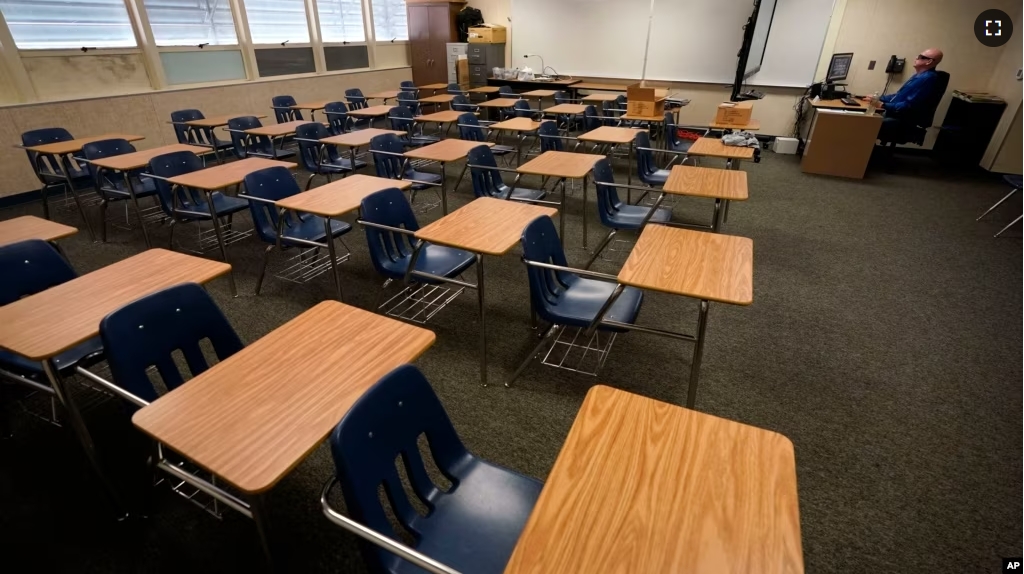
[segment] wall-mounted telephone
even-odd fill
[[[900,73],[904,70],[905,62],[905,58],[899,58],[895,55],[892,55],[885,69],[885,73]]]

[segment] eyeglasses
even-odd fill
[[[919,54],[916,58],[919,60],[928,60],[930,61],[935,59],[933,58],[924,56],[924,55]]]

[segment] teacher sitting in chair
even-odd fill
[[[941,62],[943,54],[939,49],[929,48],[916,57],[914,63],[915,74],[901,86],[897,93],[880,96],[877,101],[885,116],[877,138],[884,143],[912,143],[923,144],[925,130],[931,126],[936,108],[944,93],[948,84],[949,75],[945,72],[936,71],[935,67]]]

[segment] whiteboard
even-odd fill
[[[523,54],[540,54],[547,65],[564,75],[632,79],[641,77],[651,0],[512,0],[512,66],[539,68],[537,59],[523,60]],[[743,32],[742,28],[753,9],[752,0],[655,0],[646,78],[653,80],[733,84]],[[802,87],[812,84],[832,12],[833,0],[778,0],[761,70],[747,80],[747,85]]]

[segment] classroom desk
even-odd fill
[[[728,146],[723,144],[720,139],[715,138],[701,137],[694,141],[690,148],[686,153],[692,156],[701,156],[722,158],[726,160],[726,165],[727,169],[739,169],[739,164],[741,160],[752,160],[754,156],[754,148],[735,146]]]
[[[504,571],[505,574],[627,572],[637,574],[694,573],[735,573],[800,574],[804,571],[800,532],[797,481],[793,443],[784,435],[672,405],[598,384],[589,390]]]
[[[240,185],[248,174],[270,167],[281,166],[295,170],[297,164],[264,158],[249,157],[241,160],[196,171],[169,178],[168,183],[201,190],[205,193],[222,260],[227,263],[226,245],[243,239],[251,235],[251,231],[245,232],[238,232],[231,230],[225,233],[215,212],[212,197],[213,192],[233,186]],[[228,275],[232,296],[238,296],[233,274]],[[178,198],[176,192],[173,197]]]
[[[508,131],[515,133],[516,137],[516,155],[517,165],[521,164],[522,146],[523,141],[532,133],[535,134],[542,123],[525,117],[516,117],[492,124],[486,127],[491,130]]]
[[[456,96],[453,94],[440,94],[422,98],[418,100],[421,104],[433,104],[435,111],[439,108],[441,104],[448,104],[450,110],[452,101]]]
[[[627,185],[631,185],[631,177],[633,169],[633,156],[635,144],[635,139],[638,128],[619,127],[611,126],[602,126],[578,136],[578,140],[582,142],[591,142],[595,143],[595,149],[598,143],[610,144],[608,156],[610,157],[617,146],[624,144],[628,144],[627,167]]]
[[[496,86],[482,86],[467,90],[467,94],[468,93],[491,94],[500,92],[500,88]]]
[[[287,122],[267,125],[250,129],[244,130],[245,134],[260,136],[265,136],[270,139],[272,146],[273,157],[276,157],[276,149],[275,138],[280,138],[282,147],[286,136],[294,135],[297,131],[298,127],[310,123],[315,123],[308,120],[295,120]]]
[[[438,123],[438,132],[442,139],[446,137],[453,124],[457,123],[458,119],[464,112],[452,110],[441,111],[414,117],[414,122],[425,123]],[[448,124],[447,128],[441,129],[444,124]]]
[[[412,182],[356,174],[277,201],[276,205],[281,211],[289,210],[323,216],[326,234],[325,243],[329,253],[331,269],[339,301],[342,301],[343,293],[337,260],[330,230],[330,221],[359,208],[362,200],[367,196],[378,191],[395,187],[404,190],[412,186]],[[278,220],[283,222],[283,217]]]
[[[172,144],[137,152],[101,158],[94,160],[82,160],[102,168],[122,173],[147,167],[151,159],[160,155],[182,151],[189,151],[199,156],[215,151],[208,147],[184,144]],[[148,232],[144,224],[142,212],[138,204],[136,193],[131,177],[125,176],[126,186],[138,218],[147,248],[152,247]]]
[[[534,219],[541,216],[552,216],[558,212],[553,208],[487,197],[477,199],[417,231],[415,237],[423,241],[476,253],[477,284],[473,286],[463,282],[445,281],[464,286],[475,287],[478,293],[479,315],[480,324],[481,384],[487,387],[487,348],[485,315],[484,255],[500,256],[506,254],[519,243],[523,230]],[[412,270],[422,244],[417,249],[408,268],[413,276],[418,275]],[[438,280],[437,276],[430,276],[430,280]]]
[[[100,321],[111,312],[130,302],[160,290],[185,282],[206,283],[230,271],[230,264],[161,249],[150,249],[64,283],[0,307],[0,347],[35,361],[40,361],[57,398],[67,410],[69,422],[81,443],[91,464],[120,511],[125,509],[120,497],[105,477],[89,432],[70,396],[54,362],[56,356],[98,335]]]
[[[476,103],[479,108],[488,108],[488,118],[494,121],[494,115],[499,112],[491,111],[504,108],[512,108],[519,99],[520,98],[500,97]]]
[[[559,207],[559,230],[560,240],[564,248],[565,242],[564,228],[565,224],[565,204],[566,200],[565,185],[565,179],[582,179],[583,227],[583,247],[587,247],[587,209],[586,192],[588,176],[594,165],[601,159],[599,155],[558,151],[548,151],[516,168],[519,174],[530,174],[558,178],[561,184],[561,197]]]
[[[418,89],[423,90],[431,90],[432,94],[436,93],[439,90],[447,90],[447,83],[433,83],[435,84],[430,84],[422,86],[418,86]]]
[[[629,86],[622,84],[596,83],[586,82],[581,82],[573,85],[573,89],[577,91],[582,90],[594,90],[620,92],[626,92]]]
[[[395,99],[402,90],[386,90],[365,96],[366,99],[381,99],[382,103],[386,104],[388,99]]]
[[[298,103],[289,107],[292,109],[297,110],[307,109],[310,110],[310,121],[315,121],[315,112],[318,110],[323,110],[328,104],[338,100],[322,100],[320,101],[314,101]]]
[[[587,106],[581,103],[558,103],[543,110],[545,116],[559,116],[580,116],[582,119],[587,110]],[[568,134],[569,127],[573,122],[566,122],[564,134]]]
[[[753,242],[747,238],[685,229],[650,223],[644,227],[634,247],[618,275],[618,280],[621,284],[638,288],[699,299],[700,305],[696,336],[665,332],[659,334],[689,341],[694,344],[686,403],[687,408],[694,408],[703,349],[709,302],[714,301],[745,306],[752,303],[753,288],[752,275]]]
[[[504,79],[489,77],[487,79],[487,85],[492,86],[507,86],[518,91],[520,90],[549,89],[553,87],[556,89],[566,89],[581,81],[577,79],[553,80],[539,80],[523,81],[511,79]]]
[[[432,345],[436,337],[432,331],[336,302],[325,300],[133,414],[132,421],[141,431],[245,493],[265,547],[269,549],[264,495],[323,442],[356,400],[389,371],[415,360]],[[191,475],[189,483],[199,482],[216,492],[224,492],[217,486]]]
[[[642,116],[628,113],[624,113],[619,116],[616,119],[623,121],[640,122],[646,124],[647,129],[652,130],[654,129],[654,124],[664,124],[665,119],[663,115],[654,117],[648,116]]]
[[[78,232],[77,228],[34,216],[28,215],[0,221],[0,246],[8,245],[31,239],[38,239],[52,243],[59,239],[73,235]]]
[[[586,102],[611,102],[616,100],[620,96],[615,94],[601,93],[595,93],[591,94],[588,94],[581,97],[580,100]]]
[[[744,131],[755,131],[760,130],[760,121],[757,119],[751,119],[748,123],[743,125],[725,124],[713,121],[708,124],[710,128],[723,130]]]
[[[443,214],[448,215],[447,198],[446,172],[445,167],[448,162],[457,161],[465,158],[470,150],[481,145],[494,146],[492,142],[480,142],[457,139],[445,139],[436,143],[408,150],[403,154],[407,158],[438,162],[440,165],[442,210]],[[461,182],[461,174],[459,180]]]
[[[538,103],[538,109],[542,109],[542,102],[543,98],[553,97],[558,92],[557,90],[543,89],[538,89],[525,92],[521,94],[522,97],[528,99],[536,99]]]
[[[372,138],[378,135],[387,134],[394,134],[400,136],[405,135],[405,132],[401,131],[372,128],[365,128],[365,129],[348,132],[340,135],[331,136],[318,140],[322,143],[335,145],[349,148],[349,157],[353,171],[357,168],[356,160],[358,147],[369,145]],[[343,173],[343,178],[346,174],[347,173]]]
[[[694,197],[711,198],[715,199],[710,230],[716,232],[720,229],[722,206],[723,201],[745,201],[748,197],[747,172],[740,170],[730,170],[679,165],[674,165],[661,191],[670,194]]]
[[[65,161],[70,162],[65,156],[79,153],[86,143],[111,139],[123,139],[130,142],[145,139],[144,136],[117,133],[106,134],[34,146],[18,146],[26,150],[49,158],[51,165],[59,166],[60,174],[56,177],[63,180],[64,184],[74,200],[87,229],[90,241],[94,241],[95,237],[90,221],[76,189],[65,166]],[[41,192],[45,218],[49,219],[49,206],[46,196],[48,186],[44,185]],[[56,174],[39,172],[45,177],[52,177]]]
[[[812,116],[805,137],[801,169],[805,173],[809,173],[859,179],[863,178],[874,149],[883,118],[877,114],[867,114],[867,103],[858,101],[859,106],[848,106],[837,100],[811,100]]]
[[[348,115],[352,117],[363,118],[368,118],[371,124],[367,127],[372,127],[373,120],[380,117],[386,117],[394,106],[388,105],[379,105],[377,106],[370,106],[365,108],[349,109]]]

